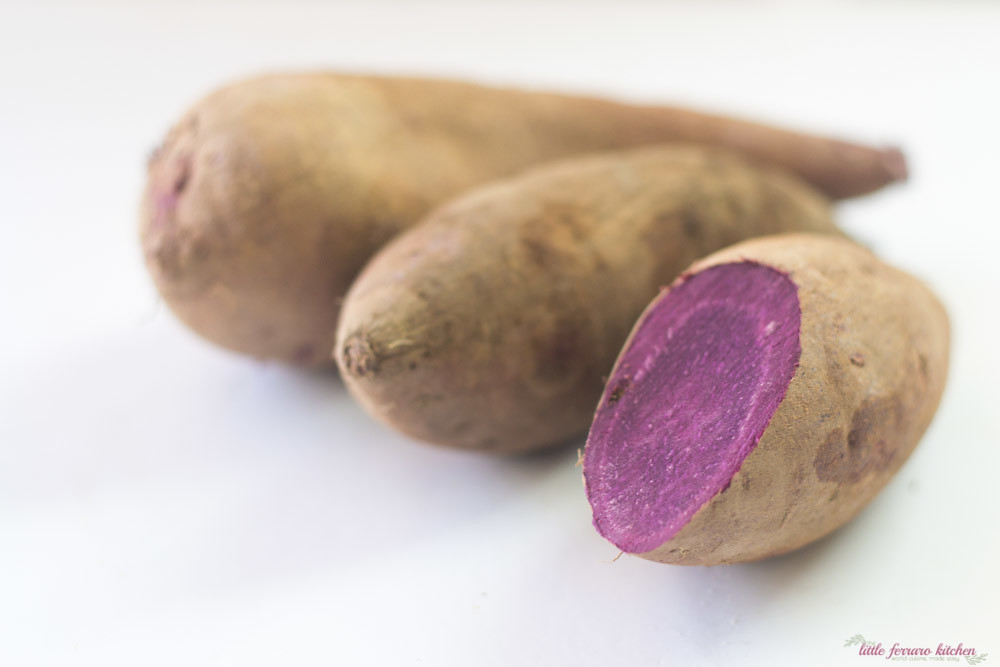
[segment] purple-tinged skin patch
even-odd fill
[[[742,262],[714,266],[694,274],[667,292],[646,314],[614,370],[589,434],[584,462],[587,492],[598,532],[626,553],[645,553],[658,547],[678,533],[704,504],[727,487],[761,437],[785,395],[799,361],[801,312],[796,286],[786,274],[758,263]]]

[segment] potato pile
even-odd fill
[[[194,332],[237,353],[309,366],[337,363],[346,386],[373,416],[422,441],[483,452],[522,453],[569,442],[589,431],[583,473],[597,531],[625,552],[664,562],[707,565],[756,559],[797,548],[837,528],[859,511],[903,463],[929,424],[943,390],[948,358],[948,319],[938,300],[920,282],[882,263],[839,231],[831,215],[831,200],[872,192],[907,175],[899,150],[871,148],[677,108],[626,105],[597,99],[433,80],[307,73],[265,76],[223,87],[192,107],[152,156],[139,218],[146,264],[165,302]]]

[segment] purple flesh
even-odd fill
[[[674,536],[704,504],[727,487],[761,437],[789,387],[800,357],[800,309],[796,285],[783,273],[758,263],[744,262],[713,266],[691,276],[663,295],[645,315],[612,374],[589,435],[584,462],[587,492],[598,532],[624,552],[648,553]]]

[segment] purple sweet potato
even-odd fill
[[[947,371],[949,330],[946,312],[931,292],[917,280],[878,261],[870,252],[844,239],[792,234],[747,241],[714,254],[696,264],[648,306],[620,354],[597,410],[585,451],[584,477],[597,531],[623,551],[661,562],[706,565],[754,560],[790,551],[826,535],[852,518],[898,470],[928,426],[939,402]]]
[[[751,159],[788,169],[833,198],[864,194],[905,177],[907,168],[899,150],[868,147],[681,109],[636,106],[566,95],[498,89],[456,82],[329,73],[300,73],[259,77],[227,86],[205,97],[183,116],[151,159],[141,210],[141,237],[146,264],[165,303],[193,330],[221,346],[255,357],[308,365],[330,364],[340,302],[359,270],[380,246],[442,202],[475,185],[513,174],[535,163],[588,152],[636,147],[661,142],[690,142],[727,147]]]
[[[518,177],[473,190],[443,207],[384,247],[363,270],[344,302],[336,353],[346,386],[371,413],[409,435],[432,443],[502,453],[520,452],[556,445],[587,431],[606,376],[638,316],[654,296],[699,257],[754,236],[793,231],[840,234],[831,217],[827,201],[793,176],[753,165],[728,152],[694,146],[669,146],[601,154],[538,167]]]

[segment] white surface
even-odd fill
[[[0,665],[493,665],[876,664],[842,645],[850,635],[912,646],[964,642],[1000,661],[998,543],[997,299],[1000,14],[988,4],[810,5],[793,13],[771,4],[682,6],[524,3],[503,6],[377,5],[371,7],[214,4],[42,5],[0,8],[0,556]],[[863,139],[897,141],[907,148],[914,175],[909,185],[840,208],[846,227],[936,287],[954,317],[953,367],[945,399],[931,430],[903,471],[856,521],[833,537],[793,555],[757,564],[708,569],[668,567],[623,556],[593,532],[572,449],[527,460],[497,460],[417,445],[370,421],[332,378],[239,359],[201,343],[160,307],[142,267],[133,226],[145,155],[187,104],[222,81],[264,69],[323,66],[464,76],[490,81],[593,91],[627,98],[678,101]]]

